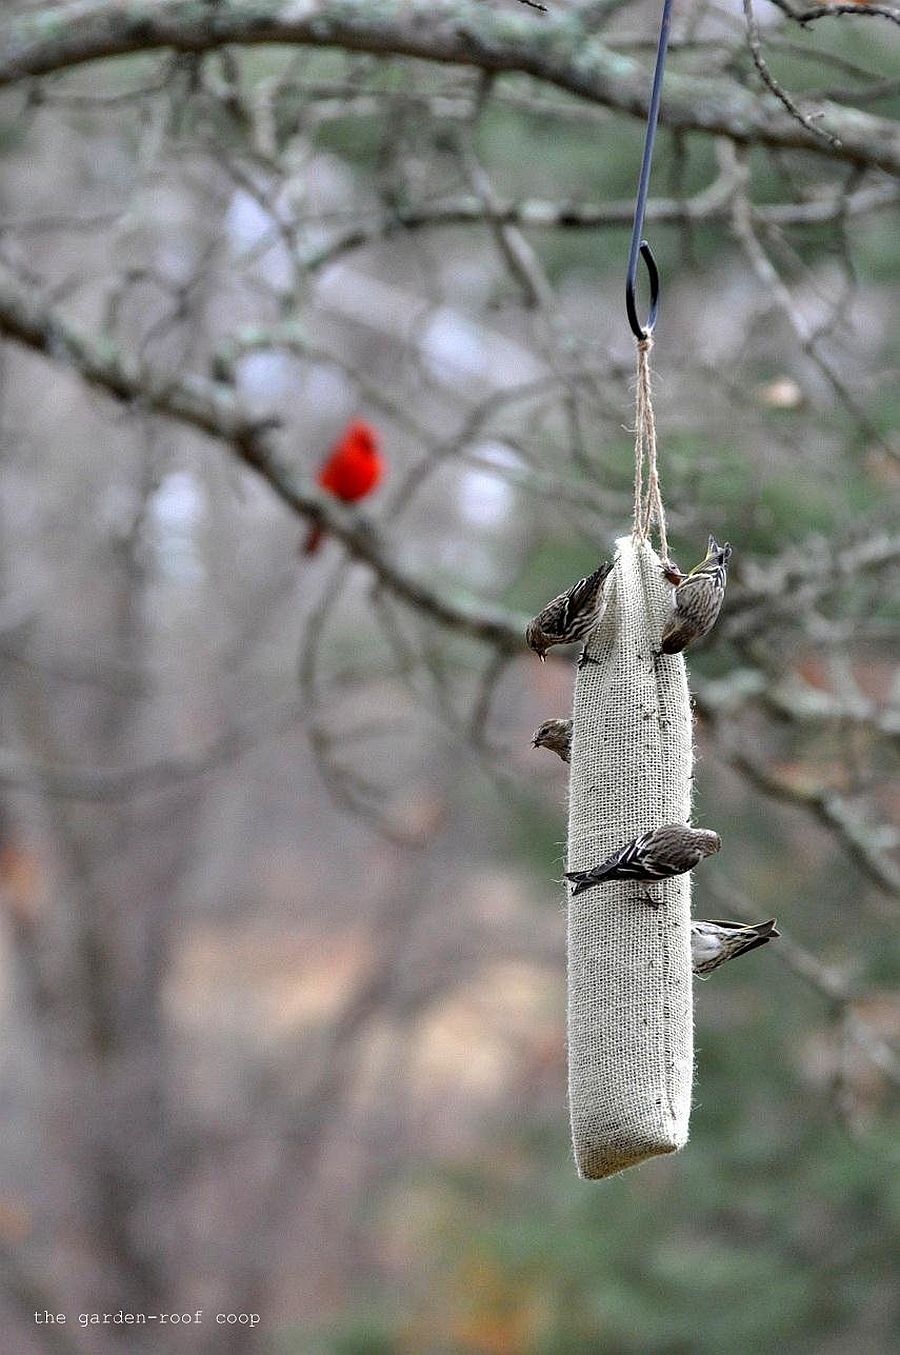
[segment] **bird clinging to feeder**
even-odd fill
[[[573,723],[571,718],[565,719],[557,718],[544,721],[533,734],[532,747],[545,747],[558,755],[563,762],[569,763],[570,759],[572,728]]]
[[[573,897],[602,882],[630,880],[650,882],[670,878],[692,870],[706,857],[720,850],[721,840],[718,834],[709,830],[693,828],[685,824],[667,824],[643,833],[615,852],[597,866],[585,871],[567,872],[565,877],[574,883]],[[644,895],[653,906],[659,905],[650,895]]]
[[[701,977],[708,975],[721,965],[738,956],[765,944],[779,936],[775,917],[758,924],[748,925],[733,921],[713,920],[696,920],[691,922],[691,952],[693,973]]]
[[[528,645],[544,661],[549,647],[582,640],[595,628],[602,616],[605,607],[604,586],[613,564],[605,560],[593,573],[581,579],[567,590],[551,600],[528,625],[525,638]]]
[[[732,554],[731,544],[719,545],[714,536],[710,535],[706,557],[686,576],[668,560],[663,566],[663,572],[668,580],[675,585],[672,613],[664,628],[660,646],[660,654],[667,655],[680,653],[690,644],[702,638],[711,631],[718,617],[724,598],[727,579],[727,566]]]

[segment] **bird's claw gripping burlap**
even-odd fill
[[[568,1020],[570,1117],[576,1165],[583,1178],[603,1178],[656,1155],[675,1151],[687,1142],[693,1065],[692,990],[690,943],[690,873],[652,884],[653,898],[665,906],[649,908],[640,882],[605,882],[568,901]],[[591,660],[577,671],[572,731],[568,855],[568,870],[587,870],[643,831],[665,823],[690,823],[692,751],[691,714],[684,661],[680,655],[656,658],[661,632],[670,611],[672,591],[649,544],[620,539],[615,567],[607,583],[608,608],[585,648]]]

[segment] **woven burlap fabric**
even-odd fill
[[[570,1115],[575,1159],[582,1177],[601,1178],[684,1145],[687,1139],[693,1064],[692,983],[690,952],[690,874],[652,885],[652,895],[665,903],[655,910],[640,898],[645,886],[634,882],[603,883],[568,901],[568,1026]],[[569,814],[568,870],[589,869],[640,833],[668,822],[690,822],[692,753],[691,718],[685,666],[680,654],[652,662],[673,595],[652,549],[627,537],[619,540],[615,568],[607,583],[608,603],[603,619],[588,641],[588,654],[600,662],[587,664],[578,671],[574,701]]]

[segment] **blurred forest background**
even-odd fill
[[[779,917],[783,938],[698,984],[693,1138],[684,1153],[595,1186],[575,1178],[565,1116],[563,853],[566,768],[529,742],[538,722],[571,708],[572,656],[541,666],[521,642],[526,617],[602,557],[630,526],[634,347],[623,310],[624,267],[660,7],[628,0],[547,0],[544,13],[516,0],[83,0],[54,6],[17,0],[0,15],[0,287],[2,1067],[0,1071],[0,1319],[3,1347],[20,1355],[204,1355],[717,1355],[896,1351],[900,1241],[897,748],[900,741],[898,200],[900,11],[887,5],[677,0],[647,226],[664,280],[653,361],[662,471],[674,557],[689,568],[713,531],[736,550],[718,631],[689,659],[697,710],[697,822],[720,831],[725,848],[694,882],[698,917]],[[356,515],[315,490],[316,468],[353,416],[377,427],[390,465],[383,489]],[[194,1312],[203,1326],[80,1329],[79,1311]],[[261,1314],[256,1331],[214,1325],[214,1312]],[[329,530],[316,558],[298,551],[311,519]],[[36,1326],[42,1309],[70,1314],[67,1326]]]

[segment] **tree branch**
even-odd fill
[[[777,681],[760,669],[743,667],[732,670],[727,676],[713,680],[692,679],[692,693],[697,711],[706,718],[732,717],[750,702],[759,703],[778,719],[820,728],[837,725],[867,730],[886,742],[900,744],[900,709],[891,706],[881,707],[867,698],[851,695],[840,697],[810,685],[795,675]]]
[[[839,543],[810,538],[763,563],[746,562],[741,581],[730,588],[723,611],[721,631],[729,638],[744,640],[767,629],[776,617],[783,616],[796,620],[808,615],[815,603],[847,582],[863,574],[896,566],[900,561],[900,532],[878,529],[870,522],[851,539]]]
[[[841,15],[856,17],[884,18],[895,24],[900,24],[900,9],[887,5],[855,2],[849,3],[833,3],[803,7],[794,5],[788,0],[770,0],[774,5],[789,17],[804,26],[820,18],[829,18]]]
[[[763,54],[759,28],[753,8],[753,0],[743,0],[743,8],[747,30],[748,43],[756,69],[767,88],[782,104],[793,117],[813,135],[821,138],[833,147],[838,148],[840,143],[831,133],[816,125],[816,120],[821,114],[812,115],[804,114],[772,73]]]
[[[450,629],[512,653],[523,649],[526,618],[498,612],[480,603],[449,599],[404,571],[390,556],[369,519],[343,507],[269,447],[266,426],[246,418],[231,387],[192,374],[159,386],[107,337],[94,340],[82,334],[29,290],[11,271],[0,266],[0,331],[29,348],[75,370],[87,382],[116,399],[174,419],[228,445],[233,453],[259,476],[294,513],[318,525],[341,541],[351,556],[369,565],[384,587],[417,610]]]
[[[9,20],[0,29],[0,85],[64,70],[93,60],[167,48],[198,54],[228,45],[279,44],[333,47],[385,56],[407,56],[490,71],[525,73],[603,106],[645,118],[650,85],[645,65],[586,36],[578,12],[550,16],[538,23],[523,11],[490,10],[472,0],[318,0],[292,6],[278,0],[200,5],[194,0],[128,0],[123,6],[108,0],[85,0]],[[816,151],[852,163],[900,171],[900,130],[894,122],[831,103],[823,104],[823,114],[841,147],[812,145],[807,130],[785,111],[766,104],[737,81],[672,73],[667,77],[661,119],[668,128],[725,136],[737,142]],[[875,6],[891,18],[898,12]]]
[[[298,255],[300,266],[313,272],[349,252],[410,231],[460,225],[513,225],[525,228],[575,231],[630,227],[635,207],[632,199],[600,203],[530,199],[515,201],[497,199],[491,208],[474,196],[462,194],[429,203],[395,205],[388,215],[354,223],[323,242],[317,241]],[[750,220],[758,225],[784,227],[828,224],[896,205],[900,192],[892,181],[883,181],[847,194],[839,190],[829,196],[798,202],[750,205]],[[645,221],[685,226],[698,222],[731,221],[733,213],[734,184],[724,175],[692,197],[651,199],[646,206]],[[10,223],[8,229],[41,228],[33,223]]]
[[[53,797],[93,801],[116,800],[127,796],[155,794],[200,776],[236,758],[278,732],[286,730],[304,714],[303,703],[293,700],[265,711],[242,724],[227,729],[194,754],[166,757],[134,767],[109,767],[52,765],[37,765],[28,758],[8,750],[0,749],[0,784],[22,791],[32,791]]]
[[[833,1007],[839,1009],[846,1024],[846,1029],[868,1060],[879,1069],[888,1080],[900,1088],[900,1055],[855,1011],[855,1005],[863,995],[839,974],[781,930],[774,953],[789,969],[813,988]],[[706,885],[726,909],[749,923],[759,917],[759,911],[739,890],[733,883],[707,877]]]
[[[723,752],[729,763],[765,795],[806,809],[827,829],[836,836],[866,875],[885,893],[900,897],[900,868],[881,848],[879,828],[866,825],[858,811],[850,806],[843,796],[822,786],[799,785],[782,778],[745,752],[724,748]]]

